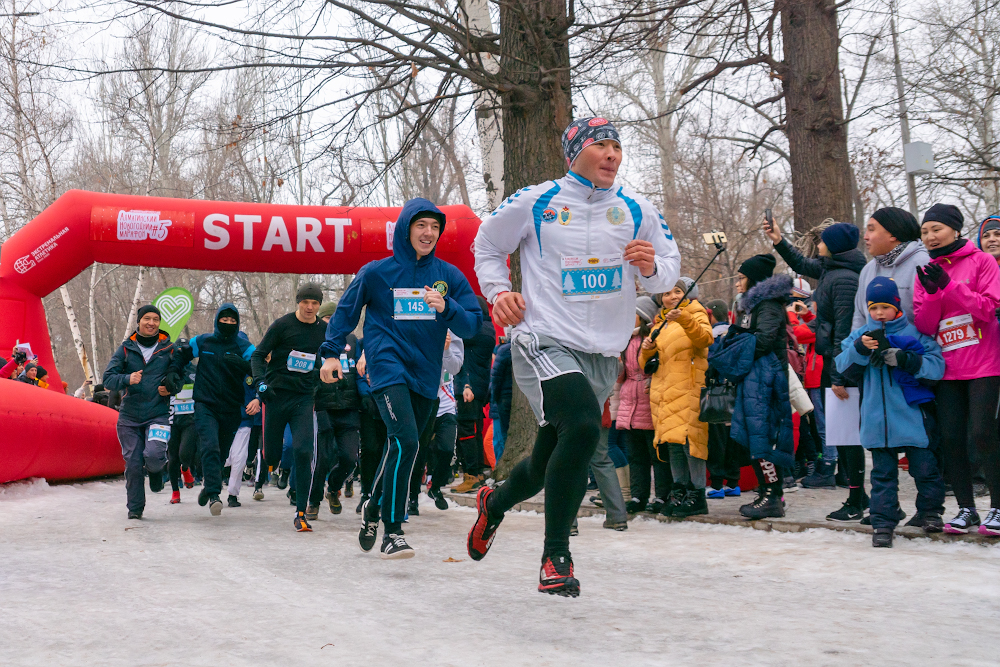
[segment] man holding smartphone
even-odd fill
[[[468,537],[468,552],[475,561],[484,558],[506,511],[545,488],[545,540],[538,591],[573,598],[580,592],[568,546],[571,525],[586,491],[587,469],[600,437],[602,407],[618,375],[618,356],[630,341],[635,317],[636,279],[649,293],[672,290],[679,276],[680,256],[670,230],[654,206],[647,199],[614,183],[624,155],[617,130],[604,118],[582,118],[571,123],[561,138],[569,173],[559,179],[523,189],[505,201],[480,227],[475,241],[476,271],[484,294],[493,305],[493,321],[510,328],[513,376],[529,401],[540,427],[531,456],[515,466],[506,482],[495,489],[482,486],[477,497],[478,518]],[[507,265],[508,255],[520,249],[523,292],[513,292]]]

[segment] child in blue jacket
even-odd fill
[[[933,338],[920,333],[901,310],[899,291],[893,279],[882,276],[874,279],[866,289],[869,316],[866,325],[855,330],[842,344],[842,352],[835,359],[838,372],[863,380],[861,411],[861,443],[873,456],[871,511],[871,522],[874,529],[873,547],[891,547],[894,530],[899,521],[898,484],[898,457],[902,452],[909,459],[909,471],[917,486],[916,515],[907,525],[921,527],[927,532],[941,532],[944,495],[944,484],[936,458],[931,450],[929,434],[935,431],[933,413],[929,410],[935,394],[921,381],[937,381],[944,375],[945,365],[939,345]]]

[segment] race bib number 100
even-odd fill
[[[562,257],[561,265],[562,295],[568,301],[587,301],[621,297],[623,264],[620,254],[609,257]]]
[[[395,320],[434,320],[437,312],[424,301],[424,288],[393,288],[393,307]]]

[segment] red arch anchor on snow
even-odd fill
[[[77,479],[122,472],[123,464],[114,428],[117,413],[104,407],[62,396],[61,383],[54,361],[42,299],[95,262],[221,271],[346,274],[356,273],[365,263],[391,254],[392,228],[400,208],[298,206],[158,198],[69,191],[0,246],[0,350],[9,351],[17,340],[28,342],[52,377],[51,386],[60,392],[45,393],[22,383],[0,382],[0,450],[0,483],[35,476],[51,479]],[[478,293],[471,247],[480,222],[468,206],[443,206],[448,222],[436,254],[462,270]]]

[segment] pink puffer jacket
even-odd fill
[[[952,280],[947,286],[933,294],[928,294],[917,276],[914,287],[914,323],[920,332],[936,338],[942,349],[946,365],[944,380],[966,380],[1000,375],[1000,331],[996,311],[1000,303],[1000,269],[995,258],[967,243],[963,247],[949,255],[930,260],[942,267]]]
[[[654,430],[650,406],[650,398],[648,393],[649,379],[643,372],[638,363],[638,357],[642,338],[636,335],[632,337],[625,352],[625,378],[620,390],[620,399],[616,419],[616,427],[620,430]]]

